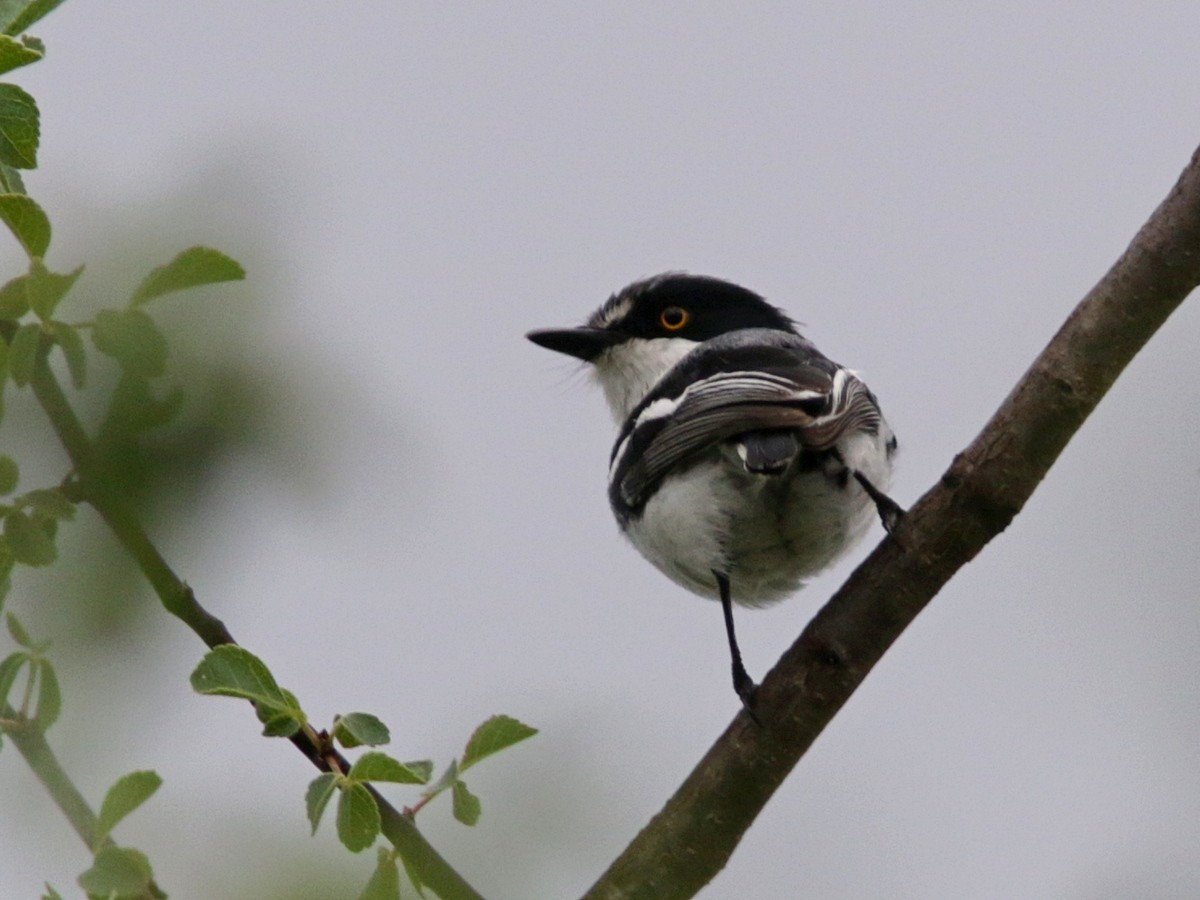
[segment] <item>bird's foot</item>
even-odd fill
[[[895,529],[906,514],[903,508],[886,494],[878,489],[862,472],[854,471],[854,477],[875,504],[882,524],[889,535],[894,535]]]
[[[899,524],[906,515],[906,511],[897,503],[885,495],[881,495],[882,499],[876,502],[878,512],[883,526],[888,534],[894,536],[895,531]]]
[[[748,674],[740,662],[735,662],[732,671],[734,688],[742,703],[744,710],[756,725],[763,726],[756,712],[756,701],[758,686]]]

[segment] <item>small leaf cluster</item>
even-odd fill
[[[31,256],[29,271],[0,286],[0,417],[3,413],[3,391],[8,380],[18,387],[28,386],[54,349],[60,350],[75,388],[84,387],[88,369],[87,351],[81,332],[90,331],[93,347],[116,362],[122,371],[95,441],[102,446],[117,444],[169,421],[182,406],[183,394],[176,388],[157,398],[149,381],[165,372],[167,341],[141,305],[171,291],[245,276],[240,266],[230,258],[207,247],[192,247],[151,272],[132,295],[124,308],[99,310],[92,321],[72,324],[54,317],[60,301],[82,273],[82,266],[64,276],[48,270],[40,257]],[[74,504],[62,489],[39,489],[0,506],[4,527],[0,542],[0,573],[9,571],[13,563],[44,567],[56,561],[55,535],[58,521],[73,517]],[[19,468],[11,457],[0,455],[0,496],[11,493],[17,487]],[[24,209],[39,209],[24,195],[0,195],[0,216],[18,236],[28,220],[15,220],[5,213],[15,207],[7,201],[20,197]],[[48,239],[48,224],[45,242],[32,245],[43,250]]]
[[[60,303],[82,274],[83,265],[68,273],[50,272],[40,256],[30,255],[29,270],[0,286],[0,330],[6,338],[0,362],[0,384],[9,379],[19,388],[30,384],[40,361],[56,348],[61,351],[74,387],[83,388],[88,374],[87,352],[82,333],[89,330],[94,349],[114,360],[120,368],[126,395],[149,396],[149,380],[164,374],[168,353],[167,340],[143,305],[164,294],[198,286],[244,278],[244,270],[236,261],[212,248],[196,246],[180,252],[172,260],[152,270],[121,307],[99,310],[91,321],[69,323],[55,317]],[[14,199],[22,200],[21,207],[32,207],[45,217],[34,201],[23,195],[0,194],[0,217],[28,250],[30,245],[21,233],[26,224],[5,214]],[[174,407],[142,418],[141,429],[164,423],[174,413]],[[111,422],[122,398],[116,398],[107,418]]]
[[[506,715],[495,715],[478,726],[469,739],[461,758],[452,760],[436,783],[426,790],[422,796],[428,801],[447,790],[451,791],[453,816],[465,825],[472,826],[476,824],[481,814],[481,803],[478,797],[470,792],[461,776],[463,772],[484,759],[537,733],[536,729]]]
[[[0,725],[4,728],[32,728],[44,733],[56,722],[61,710],[61,694],[56,673],[46,653],[50,641],[34,641],[15,615],[10,612],[5,615],[9,635],[20,648],[0,661]],[[21,680],[22,672],[25,677],[17,698],[11,695]]]
[[[5,617],[8,633],[19,649],[0,660],[0,733],[5,729],[31,729],[44,733],[56,722],[61,711],[61,693],[57,676],[47,653],[51,643],[47,640],[34,640],[13,612],[6,612]],[[0,581],[0,610],[10,588],[8,573]],[[19,696],[13,696],[13,690],[19,686]]]
[[[353,853],[372,845],[379,832],[379,818],[374,799],[364,786],[372,782],[429,785],[434,764],[429,760],[402,763],[379,751],[370,751],[359,757],[345,774],[328,772],[316,777],[309,787],[305,803],[314,834],[323,813],[335,790],[341,790],[337,820],[339,840]],[[477,824],[481,811],[481,801],[468,790],[460,774],[483,759],[537,733],[535,729],[506,715],[496,715],[481,724],[472,735],[461,758],[452,760],[438,780],[422,793],[420,806],[407,810],[410,816],[439,794],[450,790],[454,817],[467,826]],[[375,717],[366,713],[354,713],[336,720],[331,736],[346,748],[366,743],[376,746],[389,740],[387,727]],[[357,723],[355,729],[347,729],[346,722],[352,719]],[[369,727],[371,740],[361,739]],[[351,743],[344,742],[348,733]]]
[[[120,778],[106,793],[91,838],[93,865],[79,876],[78,883],[90,896],[117,900],[159,895],[148,858],[138,850],[117,846],[110,838],[113,828],[153,794],[161,784],[161,778],[153,771],[136,771]],[[0,660],[0,730],[32,729],[44,734],[58,719],[61,709],[61,696],[57,677],[47,654],[51,642],[34,640],[13,613],[8,612],[5,617],[9,635],[21,649]],[[11,696],[23,673],[25,677],[20,699]],[[46,896],[57,897],[58,893],[49,888]],[[4,598],[0,589],[0,605]]]
[[[59,522],[72,520],[75,515],[75,503],[59,488],[44,488],[30,491],[0,503],[0,518],[3,522],[0,544],[0,578],[7,581],[15,563],[36,567],[51,565],[57,558],[56,538]],[[17,485],[19,477],[18,464],[9,456],[0,454],[0,497],[11,494]]]
[[[161,896],[154,884],[154,874],[144,853],[129,847],[118,847],[109,837],[117,823],[148,800],[162,784],[162,778],[148,769],[122,776],[106,793],[96,820],[96,833],[92,841],[92,865],[79,878],[79,885],[91,896],[106,898],[142,898],[148,894]]]
[[[405,812],[411,818],[428,802],[447,790],[451,791],[453,816],[468,826],[476,824],[481,814],[481,803],[478,797],[470,792],[460,774],[485,758],[536,734],[536,729],[506,715],[496,715],[485,721],[473,732],[460,759],[452,760],[437,781],[423,792],[421,802]],[[423,883],[418,870],[394,849],[381,848],[378,852],[376,869],[358,900],[400,900],[400,882],[397,860],[403,864],[410,883],[424,896]],[[331,776],[327,773],[310,784],[308,810],[314,833],[328,796],[321,800],[319,794],[333,788],[326,787]],[[429,760],[418,763],[402,764],[409,769],[418,769],[427,783],[433,767]],[[339,805],[338,830],[340,839],[350,850],[356,850],[346,840],[342,827],[341,809]],[[364,757],[353,765],[346,778],[351,779]],[[373,843],[375,834],[371,832],[369,842],[360,844],[359,850]],[[361,842],[369,833],[365,831],[360,835],[355,835]],[[320,805],[314,808],[314,793]],[[397,780],[363,778],[362,780]]]
[[[152,770],[133,771],[119,779],[107,792],[97,818],[96,832],[92,840],[93,865],[79,876],[78,883],[90,897],[112,898],[116,900],[162,895],[153,883],[153,874],[148,858],[136,849],[118,846],[109,838],[115,825],[145,802],[161,785],[162,779]]]
[[[325,772],[315,778],[308,786],[305,799],[307,813],[314,834],[333,795],[339,793],[336,824],[339,839],[346,848],[357,853],[372,845],[380,833],[382,823],[377,803],[367,785],[372,783],[427,784],[432,773],[433,763],[428,760],[401,762],[380,751],[370,751],[361,755],[346,773]]]
[[[36,168],[40,129],[39,111],[34,98],[15,84],[0,81],[0,187],[9,192],[22,187],[19,171]],[[27,26],[50,10],[39,12],[31,18],[24,13],[41,4],[33,3],[27,5],[25,10],[13,10],[20,4],[3,3],[0,9],[0,75],[42,59],[44,55],[44,46],[39,39],[26,35],[17,37]],[[37,241],[38,233],[36,225],[31,225],[29,231],[33,240]],[[45,228],[48,242],[48,224]]]
[[[454,817],[466,825],[475,825],[481,814],[481,802],[462,781],[462,773],[484,759],[536,734],[537,730],[507,715],[493,716],[480,725],[469,738],[462,756],[451,761],[437,781],[430,785],[434,764],[428,759],[403,762],[375,748],[362,753],[344,772],[336,763],[335,745],[345,749],[382,746],[390,742],[390,730],[377,716],[363,711],[336,716],[331,730],[315,735],[317,745],[326,747],[334,764],[308,784],[305,797],[307,815],[314,835],[333,798],[337,796],[336,827],[339,840],[348,850],[358,853],[374,844],[383,826],[374,786],[384,784],[428,785],[419,802],[405,811],[411,817],[437,795],[450,791]],[[193,689],[202,694],[239,697],[253,703],[266,735],[290,737],[303,728],[309,728],[307,717],[293,694],[278,683],[263,661],[246,649],[235,645],[220,645],[209,652],[190,676]],[[397,859],[404,863],[409,880],[420,890],[423,884],[417,871],[393,850],[381,850],[377,869],[362,897],[366,899],[399,897]]]
[[[374,781],[426,785],[432,773],[432,763],[426,760],[403,763],[379,751],[363,753],[347,772],[324,772],[309,785],[306,795],[308,814],[314,833],[327,806],[335,793],[340,791],[337,819],[338,834],[344,845],[355,853],[371,845],[379,834],[381,824],[378,806],[366,786]],[[280,686],[264,662],[247,649],[234,645],[221,645],[208,652],[191,675],[191,685],[200,694],[240,697],[253,703],[267,736],[289,737],[307,725],[307,718],[294,694]],[[331,749],[335,742],[346,748],[383,745],[390,741],[389,729],[376,717],[367,713],[353,713],[337,717],[330,734],[322,742]]]

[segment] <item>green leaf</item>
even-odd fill
[[[38,516],[58,520],[74,520],[76,508],[74,503],[65,497],[60,489],[36,489],[21,496],[18,501],[22,507],[29,508]]]
[[[5,540],[0,537],[0,610],[11,588],[11,571],[16,563]]]
[[[458,781],[459,771],[457,760],[452,760],[448,767],[442,774],[436,783],[427,787],[422,793],[422,797],[431,798],[453,786]]]
[[[477,728],[467,743],[460,766],[460,771],[465,771],[471,766],[485,758],[510,746],[537,734],[537,730],[511,717],[504,715],[497,715],[488,719]]]
[[[55,9],[64,0],[1,0],[0,5],[0,30],[9,35],[14,35],[26,30],[31,25]],[[31,40],[39,46],[41,42],[35,38],[31,39],[27,36],[23,38],[28,44]]]
[[[84,386],[86,378],[86,353],[82,338],[74,327],[60,321],[51,321],[46,324],[46,329],[54,342],[61,347],[66,361],[73,385],[79,390]]]
[[[141,805],[155,793],[162,783],[161,777],[153,770],[138,770],[122,776],[108,790],[102,802],[97,819],[94,846],[98,847],[102,845],[117,824]]]
[[[39,325],[32,323],[26,323],[18,328],[9,347],[9,372],[14,383],[24,387],[31,380],[36,363],[39,342],[42,331]]]
[[[410,861],[407,857],[401,856],[400,858],[401,862],[404,867],[406,875],[416,891],[421,897],[425,897],[424,884],[416,865]]]
[[[0,418],[2,418],[4,406],[3,401],[4,389],[9,376],[10,345],[2,338],[0,338]]]
[[[17,86],[9,83],[0,83],[0,162],[18,169],[36,169],[40,128],[39,111],[34,98]]]
[[[454,783],[452,790],[453,814],[456,819],[467,826],[475,826],[481,814],[481,803],[478,797],[472,794],[467,788],[464,782],[459,780]]]
[[[419,783],[424,784],[428,782],[432,775],[434,767],[433,760],[422,760],[408,761],[403,764],[408,770],[416,774],[420,779]]]
[[[17,464],[9,455],[0,455],[0,496],[10,494],[16,487],[19,481],[19,469]]]
[[[0,705],[8,700],[8,695],[22,667],[30,661],[30,655],[24,652],[15,652],[0,661]]]
[[[26,193],[25,186],[18,170],[1,162],[0,165],[0,192],[5,193]]]
[[[370,879],[359,896],[357,900],[401,900],[399,873],[394,852],[381,847],[378,851],[376,867]]]
[[[381,824],[380,815],[375,800],[364,785],[352,782],[344,787],[338,804],[337,827],[338,836],[343,845],[352,852],[358,853],[370,846],[375,840],[380,830]]]
[[[320,820],[331,798],[337,789],[337,775],[326,772],[316,777],[309,785],[306,791],[305,800],[307,815],[311,825],[312,835],[316,833]]]
[[[57,676],[49,660],[44,658],[37,661],[38,683],[39,687],[37,709],[33,717],[35,724],[45,733],[57,720],[61,711],[61,693]]]
[[[155,397],[146,378],[125,372],[113,392],[109,408],[100,433],[107,435],[127,435],[163,425],[176,416],[182,407],[184,395],[181,388],[175,386],[161,401]]]
[[[161,375],[165,368],[167,353],[167,341],[149,315],[139,310],[103,310],[95,316],[92,333],[93,342],[100,351],[116,359],[123,369],[133,374],[151,377]]]
[[[433,766],[429,761],[422,761],[412,765],[401,763],[383,752],[372,751],[363,754],[352,766],[347,777],[353,780],[368,782],[373,781],[410,784],[426,784]]]
[[[264,726],[263,735],[270,737],[289,737],[298,732],[305,722],[305,717],[295,696],[285,689],[281,689],[285,699],[283,707],[259,704],[256,708],[256,714]]]
[[[58,558],[55,542],[44,527],[19,510],[12,510],[4,517],[4,536],[13,555],[17,562],[34,567],[40,567],[52,564]]]
[[[109,845],[99,849],[95,856],[93,866],[79,876],[78,883],[88,894],[108,898],[114,896],[121,898],[138,896],[146,891],[153,877],[149,862],[145,855],[137,850]]]
[[[135,292],[130,301],[130,307],[139,306],[163,294],[206,284],[243,279],[245,275],[244,269],[236,261],[214,249],[201,246],[196,246],[181,252],[171,261],[152,270]]]
[[[286,697],[267,667],[261,660],[244,648],[230,643],[216,647],[207,653],[190,677],[192,688],[201,694],[235,696],[270,705],[285,705]]]
[[[41,900],[63,900],[62,896],[47,882],[45,885],[45,892],[42,896]]]
[[[191,686],[200,694],[242,697],[255,703],[260,719],[267,726],[263,733],[269,736],[290,736],[305,722],[305,716],[293,694],[279,687],[266,665],[250,652],[236,645],[221,645],[208,652],[191,675]]]
[[[387,744],[391,738],[388,728],[380,719],[369,713],[356,712],[337,717],[334,724],[333,735],[345,748],[353,748],[361,745],[376,746]],[[0,494],[6,493],[0,490]]]
[[[6,624],[10,635],[15,643],[27,649],[34,649],[34,643],[28,633],[13,613],[6,613]]]
[[[30,306],[37,316],[45,321],[51,319],[58,304],[82,273],[84,268],[81,264],[72,273],[60,274],[51,272],[40,262],[35,261],[30,271],[26,285]]]
[[[7,35],[0,35],[0,74],[39,60],[43,57],[43,53],[31,47],[26,43]]]
[[[39,259],[45,255],[51,239],[51,227],[47,216],[38,204],[30,197],[22,193],[0,193],[0,217],[10,229],[32,259]],[[0,89],[9,86],[0,84]]]
[[[19,319],[30,309],[26,287],[27,275],[22,275],[10,280],[0,287],[0,319]]]
[[[286,738],[290,737],[300,730],[304,723],[293,715],[283,712],[274,712],[264,718],[260,718],[264,725],[262,735],[268,737],[281,737]]]

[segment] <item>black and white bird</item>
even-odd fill
[[[619,526],[643,556],[674,581],[698,595],[721,600],[731,654],[734,688],[752,714],[755,685],[743,666],[734,631],[732,605],[762,606],[781,600],[834,561],[863,535],[877,511],[889,532],[902,510],[886,496],[897,442],[871,391],[856,374],[822,355],[786,314],[746,288],[711,277],[667,273],[632,284],[608,299],[581,327],[530,331],[527,337],[537,345],[590,362],[620,427],[609,467],[609,500]]]

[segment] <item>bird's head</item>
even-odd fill
[[[611,297],[591,315],[585,325],[572,328],[542,329],[529,332],[527,337],[540,346],[592,363],[616,418],[621,421],[655,383],[700,343],[728,332],[750,328],[764,328],[795,333],[794,323],[787,315],[750,290],[716,278],[671,272],[633,283]]]

